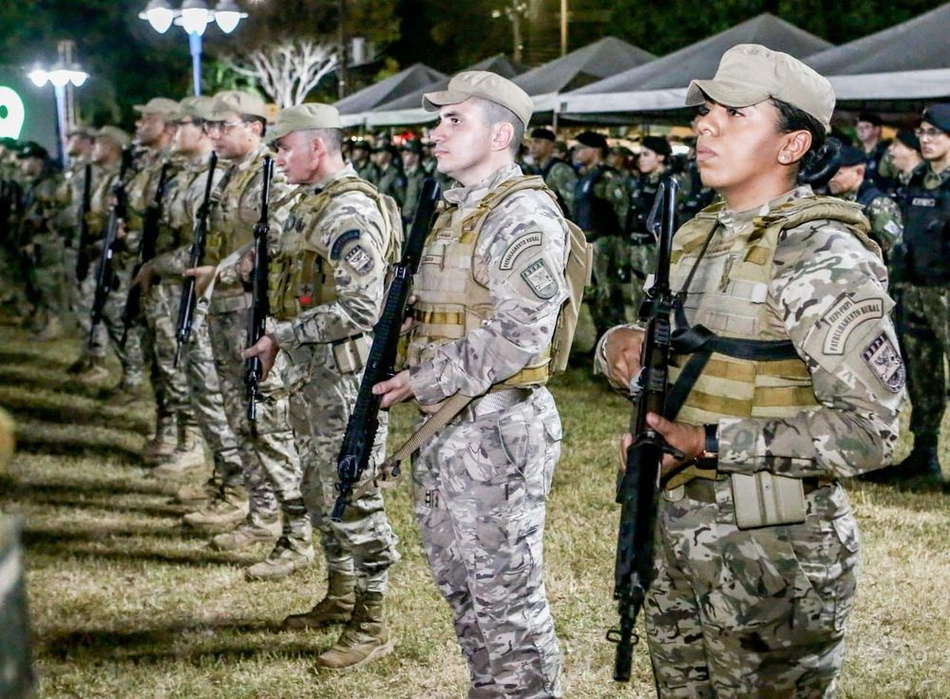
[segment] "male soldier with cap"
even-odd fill
[[[114,126],[104,126],[97,131],[91,159],[99,174],[95,179],[87,218],[91,239],[97,242],[89,252],[92,262],[89,273],[81,286],[82,305],[79,318],[85,334],[94,333],[90,343],[83,351],[88,354],[87,368],[76,376],[76,380],[85,384],[97,384],[109,376],[105,363],[106,348],[111,345],[122,367],[122,378],[115,391],[123,396],[139,397],[144,383],[144,363],[138,333],[130,333],[123,348],[120,343],[124,330],[122,318],[134,256],[125,243],[124,235],[120,230],[114,262],[118,286],[109,293],[103,312],[101,323],[93,331],[88,311],[92,308],[95,291],[98,262],[114,200],[113,188],[118,182],[124,149],[130,147],[131,139],[127,133]],[[126,183],[133,173],[126,172]]]
[[[542,578],[542,549],[546,499],[560,451],[561,425],[555,402],[546,387],[549,354],[556,318],[568,291],[563,269],[567,258],[568,226],[553,194],[535,178],[535,186],[513,190],[527,182],[514,161],[533,107],[529,95],[509,81],[489,71],[466,71],[453,77],[446,91],[425,94],[425,108],[439,111],[440,123],[432,132],[439,169],[460,184],[444,193],[445,205],[430,234],[413,287],[416,298],[407,354],[409,369],[374,387],[385,408],[409,398],[431,416],[447,398],[458,395],[475,398],[433,440],[421,447],[413,464],[416,511],[428,560],[439,589],[453,609],[456,633],[472,677],[468,697],[561,697],[561,656]],[[467,226],[482,220],[477,237]]]
[[[281,354],[265,380],[261,381],[255,429],[247,419],[243,353],[246,342],[246,319],[252,298],[245,288],[250,280],[254,227],[260,216],[266,111],[264,101],[248,92],[229,91],[216,94],[208,131],[217,155],[230,161],[214,193],[216,204],[209,214],[205,265],[186,272],[197,277],[200,292],[213,284],[207,315],[214,359],[229,424],[238,437],[249,500],[249,515],[235,530],[214,536],[210,546],[219,550],[239,550],[260,542],[277,541],[267,558],[268,562],[297,554],[312,560],[311,526],[300,490],[301,466],[288,416],[289,402],[283,379],[287,359]],[[281,178],[275,177],[271,185],[269,208],[270,239],[277,241],[294,192]],[[268,578],[269,565],[263,561],[244,570],[248,579]],[[296,567],[304,566],[302,558]]]
[[[886,188],[888,179],[882,171],[888,148],[891,142],[889,139],[882,139],[882,133],[883,121],[877,113],[863,112],[857,117],[855,131],[865,156],[867,166],[865,176],[880,188]]]
[[[18,153],[22,187],[18,240],[20,257],[24,261],[27,295],[33,304],[31,326],[36,340],[52,340],[58,338],[62,332],[61,314],[65,311],[64,244],[62,234],[55,226],[59,208],[58,193],[62,186],[62,175],[54,169],[45,148],[34,142],[27,142]]]
[[[403,171],[406,178],[405,198],[401,210],[403,223],[407,230],[413,219],[426,175],[421,163],[423,151],[422,143],[417,139],[412,139],[404,142],[400,148],[403,164]]]
[[[362,139],[352,141],[350,148],[351,163],[359,176],[364,179],[374,184],[378,183],[381,174],[378,167],[371,159],[372,148],[368,142]]]
[[[398,156],[398,149],[391,144],[387,143],[376,148],[374,152],[377,166],[380,171],[377,187],[380,192],[391,197],[401,206],[406,202],[406,193],[407,181]]]
[[[907,129],[902,129],[897,132],[888,149],[888,157],[895,171],[895,186],[888,192],[899,202],[904,189],[909,182],[913,172],[924,163],[921,153],[921,144],[914,131]]]
[[[649,412],[646,424],[686,458],[664,455],[656,528],[655,576],[643,606],[653,669],[659,697],[828,697],[836,695],[846,626],[854,601],[859,545],[856,520],[839,480],[886,465],[897,443],[905,375],[889,313],[893,304],[886,291],[887,273],[858,205],[814,195],[805,181],[821,178],[831,163],[821,148],[836,102],[829,82],[792,56],[747,43],[727,50],[713,79],[691,82],[686,104],[699,107],[697,155],[703,181],[723,198],[676,231],[669,284],[677,296],[666,417]],[[641,328],[615,328],[598,346],[598,367],[626,391],[640,368]]]
[[[265,337],[245,352],[245,357],[259,356],[267,372],[280,349],[289,359],[284,381],[291,394],[290,418],[304,466],[303,495],[313,525],[320,531],[329,579],[326,596],[310,611],[285,618],[284,628],[321,628],[333,623],[347,623],[335,646],[317,658],[318,668],[346,669],[387,654],[393,648],[382,612],[390,566],[398,560],[396,537],[387,521],[379,488],[371,487],[354,495],[340,523],[330,519],[336,498],[337,458],[362,377],[363,358],[369,354],[370,334],[382,311],[388,263],[399,258],[402,224],[396,203],[362,180],[341,155],[342,127],[337,109],[327,105],[312,103],[283,109],[268,137],[277,149],[277,163],[291,184],[300,184],[303,192],[290,210],[269,274],[270,308],[276,321]],[[289,555],[268,562],[270,577],[281,577],[293,570],[299,560]],[[387,424],[383,413],[368,478],[385,454]]]
[[[837,172],[828,183],[828,189],[831,194],[851,202],[856,202],[861,205],[871,225],[870,236],[881,248],[885,254],[901,241],[903,223],[899,207],[893,200],[878,189],[866,175],[867,162],[865,154],[860,149],[850,146],[843,146],[839,158],[840,164]]]
[[[608,146],[606,138],[601,134],[586,130],[576,137],[575,161],[583,167],[583,171],[576,183],[572,210],[574,221],[578,224],[594,247],[594,262],[591,286],[588,291],[588,304],[598,336],[614,325],[624,322],[624,283],[627,272],[628,248],[623,238],[629,209],[629,193],[624,182],[624,175],[608,165],[604,160]]]
[[[544,179],[546,185],[556,194],[565,216],[571,219],[575,185],[577,181],[577,174],[569,164],[554,155],[554,146],[556,137],[553,131],[543,128],[536,128],[531,131],[528,146],[530,155],[538,174]]]
[[[904,461],[888,470],[887,477],[902,478],[920,476],[940,481],[942,472],[938,456],[938,438],[947,403],[945,358],[950,357],[950,102],[930,106],[923,111],[921,124],[916,131],[925,165],[914,170],[902,194],[901,205],[904,221],[904,244],[895,250],[892,261],[892,281],[901,290],[901,321],[899,329],[908,367],[908,389],[912,407],[910,429],[914,436],[913,451]]]

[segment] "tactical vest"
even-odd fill
[[[574,205],[574,218],[578,226],[586,232],[594,232],[603,235],[613,235],[620,234],[621,230],[616,211],[608,200],[597,195],[596,187],[608,168],[605,164],[599,164],[584,174],[575,184]]]
[[[815,221],[830,220],[842,224],[870,250],[880,254],[876,245],[867,236],[868,225],[859,205],[824,197],[793,200],[758,218],[743,234],[723,240],[714,234],[722,204],[707,208],[680,229],[674,239],[671,260],[671,287],[682,291],[692,269],[699,263],[685,295],[679,294],[670,376],[673,387],[668,397],[668,417],[692,424],[716,423],[721,417],[785,418],[817,406],[809,370],[788,339],[781,320],[772,316],[766,299],[773,272],[773,260],[781,232]],[[696,354],[682,354],[690,343],[705,332],[713,336],[704,349]]]
[[[156,254],[161,255],[175,250],[190,241],[193,228],[193,220],[183,224],[172,215],[175,206],[184,206],[178,202],[183,199],[187,198],[198,179],[204,180],[207,176],[207,168],[203,167],[199,169],[184,167],[176,171],[174,176],[175,180],[168,183],[163,207],[163,215],[159,229],[159,235],[156,245]]]
[[[473,259],[482,227],[492,210],[507,197],[516,192],[529,189],[545,192],[556,205],[557,199],[539,176],[522,176],[507,180],[483,197],[475,209],[456,222],[457,207],[447,207],[441,211],[428,237],[419,271],[414,278],[413,334],[406,355],[410,366],[432,359],[441,345],[459,339],[479,326],[492,312],[492,300],[488,288],[475,279]],[[582,231],[570,221],[566,221],[569,231],[566,250],[565,275],[570,297],[562,307],[551,342],[530,365],[496,385],[502,387],[544,386],[552,372],[565,370],[584,288],[590,281],[592,253]],[[439,264],[424,264],[437,259]]]
[[[904,243],[903,254],[895,255],[894,264],[904,266],[901,270],[895,269],[895,275],[921,286],[939,286],[950,285],[950,178],[945,176],[939,187],[931,189],[924,188],[924,181],[928,168],[921,168],[914,173],[903,194],[902,209],[904,221],[903,239]]]
[[[239,248],[250,243],[253,239],[253,229],[260,216],[260,202],[259,197],[247,195],[253,181],[262,173],[256,158],[242,170],[235,166],[223,176],[211,198],[216,203],[210,216],[204,263],[208,265],[216,265],[228,255]],[[272,201],[271,208],[276,208]]]
[[[297,231],[289,222],[282,241],[282,249],[272,258],[269,268],[269,286],[268,293],[270,313],[279,321],[292,320],[308,309],[335,301],[337,294],[329,251],[308,237],[305,229]],[[384,260],[390,264],[398,261],[402,243],[402,225],[397,203],[389,196],[381,193],[370,183],[356,175],[347,175],[334,180],[325,188],[306,200],[297,210],[304,215],[299,220],[320,221],[326,208],[334,198],[349,193],[360,193],[374,201],[384,220]]]

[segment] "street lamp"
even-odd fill
[[[511,0],[502,10],[496,9],[492,11],[491,16],[496,19],[504,16],[511,22],[513,35],[513,51],[512,60],[516,63],[520,63],[522,58],[523,43],[521,32],[521,19],[526,16],[529,5],[523,0]]]
[[[240,10],[234,0],[219,0],[214,10],[209,9],[208,4],[205,0],[184,0],[179,10],[172,9],[168,0],[150,0],[144,11],[139,14],[139,18],[147,20],[154,30],[163,34],[174,24],[182,26],[189,38],[189,45],[192,62],[194,92],[196,96],[201,94],[201,66],[202,36],[208,24],[215,22],[224,33],[229,34],[235,30],[240,20],[248,15]]]
[[[72,42],[60,42],[60,60],[49,71],[38,66],[27,75],[36,87],[43,87],[48,83],[53,84],[57,112],[58,144],[60,160],[64,166],[68,166],[68,155],[66,151],[66,140],[71,126],[72,118],[67,113],[69,105],[66,91],[68,86],[81,87],[90,76],[71,60],[71,54]]]

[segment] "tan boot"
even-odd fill
[[[87,368],[75,376],[75,381],[85,385],[97,385],[109,378],[110,373],[106,365],[105,358],[96,356],[92,356],[89,360]]]
[[[243,521],[248,513],[248,500],[245,493],[236,489],[225,488],[219,491],[213,499],[205,505],[194,512],[188,513],[183,516],[183,524],[192,527],[212,531],[230,527]]]
[[[308,612],[288,616],[283,620],[281,628],[287,630],[314,629],[323,628],[332,624],[350,622],[356,599],[355,590],[355,576],[351,573],[330,570],[329,574],[328,585],[326,596]]]
[[[38,341],[50,341],[55,340],[61,337],[63,333],[63,328],[59,317],[54,315],[50,315],[47,322],[44,327],[34,334],[34,339]]]
[[[160,462],[174,451],[177,445],[177,430],[172,415],[161,415],[157,417],[156,432],[155,436],[146,442],[143,451],[143,460],[146,464],[153,465]]]
[[[178,426],[178,445],[168,457],[164,459],[151,471],[151,475],[161,478],[173,478],[178,477],[205,466],[205,455],[203,443],[199,429],[194,426]]]
[[[221,496],[223,492],[221,483],[213,476],[202,484],[187,484],[179,488],[176,492],[173,501],[184,505],[195,507],[207,504]],[[246,501],[246,497],[241,499]]]
[[[314,663],[318,669],[339,670],[354,668],[386,655],[392,651],[393,647],[383,616],[383,594],[376,592],[365,592],[358,599],[351,619],[334,647],[320,655]]]
[[[264,520],[254,521],[250,518],[246,519],[236,529],[213,537],[209,543],[209,547],[218,551],[237,551],[261,543],[272,543],[277,541],[281,533],[281,522],[279,516],[275,516],[272,520]]]
[[[120,384],[110,391],[105,400],[106,405],[118,407],[126,407],[145,399],[145,386],[142,384],[133,384],[123,380]]]
[[[295,571],[311,565],[315,555],[313,547],[309,541],[304,542],[294,541],[283,535],[277,542],[274,548],[266,559],[245,569],[245,578],[250,581],[278,580],[286,577]]]

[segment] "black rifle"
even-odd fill
[[[338,460],[337,498],[331,515],[332,521],[340,521],[353,488],[360,480],[369,463],[378,428],[381,397],[372,393],[372,386],[393,376],[401,328],[405,318],[412,278],[418,267],[440,194],[440,185],[435,179],[427,178],[423,183],[419,200],[401,260],[392,269],[392,279],[381,316],[373,330],[374,338],[360,384],[356,401],[347,425]],[[398,475],[398,466],[392,473]]]
[[[217,161],[216,153],[212,151],[206,180],[203,200],[198,210],[196,223],[193,232],[193,238],[189,253],[189,269],[202,266],[206,245],[208,221],[212,202],[211,197],[214,177]],[[185,277],[183,284],[176,325],[176,336],[177,344],[173,366],[177,368],[180,361],[183,346],[189,339],[192,329],[197,294],[195,277]]]
[[[84,168],[83,192],[79,220],[79,234],[76,273],[77,280],[81,282],[87,278],[90,265],[90,254],[89,250],[93,243],[87,218],[91,208],[92,180],[92,165],[87,163]]]
[[[121,221],[125,218],[127,205],[126,176],[131,164],[133,153],[131,147],[125,147],[122,153],[122,162],[118,176],[112,187],[114,202],[112,206],[101,249],[99,265],[96,271],[96,285],[91,314],[91,325],[89,337],[89,347],[93,346],[96,329],[102,319],[106,303],[111,292],[118,288],[119,280],[115,267],[115,256],[118,246],[118,232]]]
[[[270,229],[268,218],[270,187],[273,172],[274,162],[272,157],[265,155],[263,165],[260,217],[254,228],[254,266],[252,276],[252,284],[253,300],[247,316],[246,346],[249,348],[256,344],[265,334],[266,319],[269,312],[268,293],[268,275],[269,259],[268,240]],[[257,403],[260,398],[260,383],[264,367],[259,357],[253,357],[245,360],[245,383],[247,402],[247,417],[253,434],[256,430]]]
[[[143,218],[142,238],[138,250],[137,260],[132,272],[130,279],[134,280],[144,265],[155,258],[157,251],[157,241],[160,230],[160,224],[163,212],[163,201],[164,191],[167,184],[170,162],[166,159],[162,165],[154,199],[147,205]],[[123,333],[119,343],[121,347],[125,346],[129,330],[141,312],[141,306],[142,284],[131,284],[127,294],[122,316],[123,328]]]
[[[657,515],[662,459],[667,452],[682,460],[683,454],[673,448],[645,422],[648,413],[664,414],[668,388],[668,363],[671,346],[671,315],[674,297],[669,285],[669,271],[676,206],[677,182],[667,177],[657,193],[657,202],[661,207],[657,268],[652,288],[647,292],[647,301],[641,315],[647,322],[641,353],[641,369],[631,389],[631,397],[634,402],[630,425],[634,441],[627,451],[625,470],[619,480],[616,502],[622,505],[616,554],[614,599],[619,603],[620,627],[608,630],[607,639],[616,644],[614,679],[623,682],[630,680],[633,648],[639,640],[633,629],[653,578],[654,546],[653,538]]]

